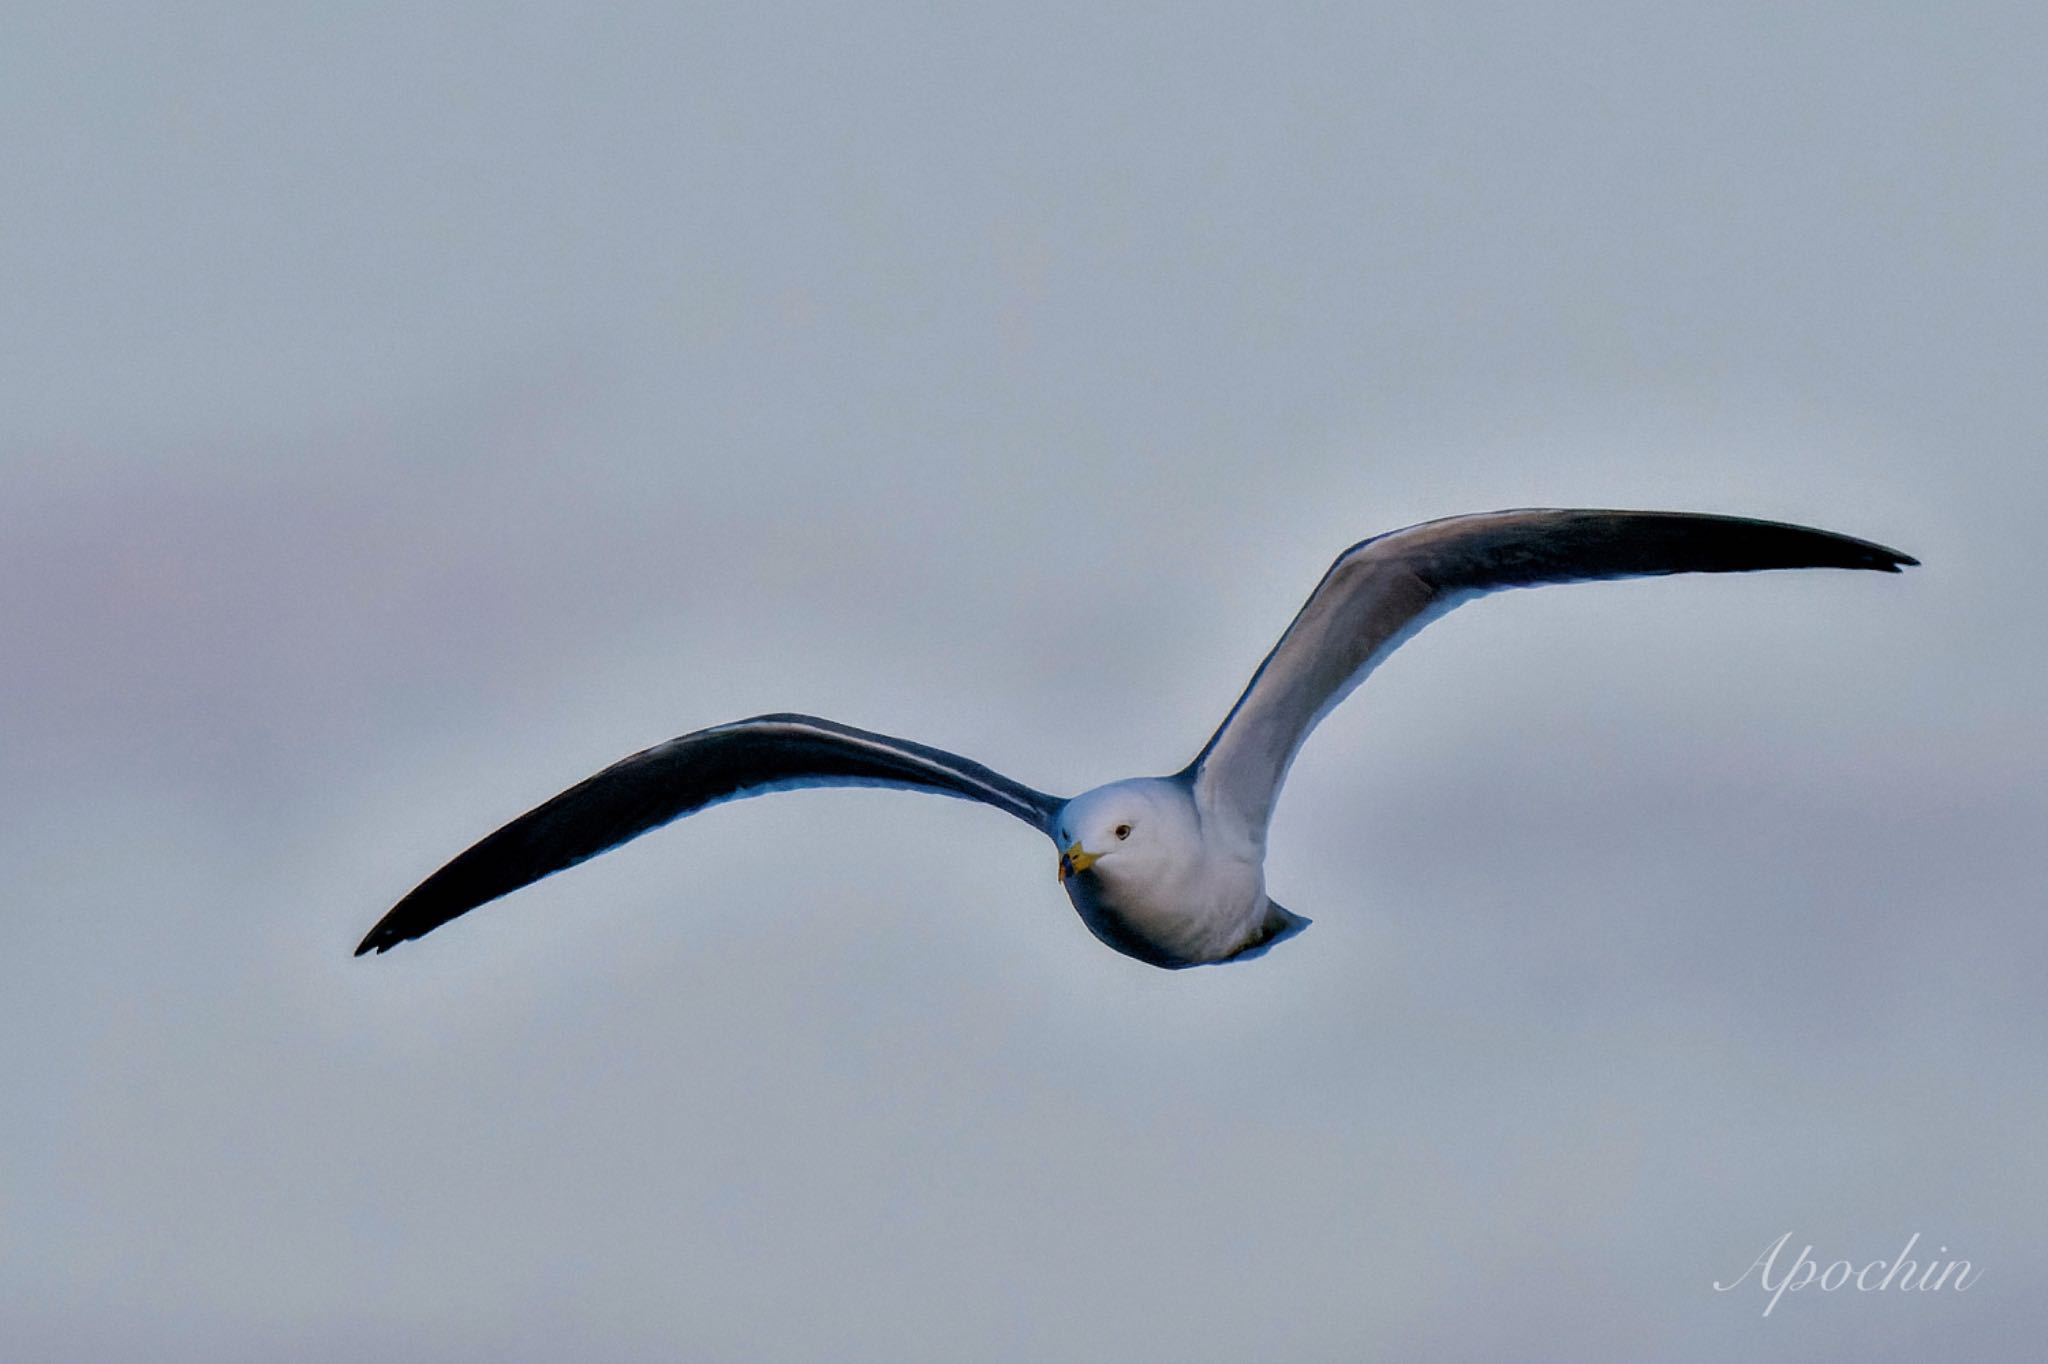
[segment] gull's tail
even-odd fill
[[[1279,943],[1296,936],[1312,923],[1311,919],[1288,910],[1268,898],[1266,915],[1262,925],[1262,936],[1246,947],[1224,960],[1228,962],[1239,962],[1259,957]]]

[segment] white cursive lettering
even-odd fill
[[[1822,1292],[1835,1292],[1853,1282],[1859,1292],[1880,1292],[1894,1288],[1923,1291],[1966,1290],[1981,1274],[1971,1261],[1932,1259],[1923,1264],[1908,1257],[1921,1239],[1913,1232],[1893,1261],[1872,1260],[1858,1268],[1850,1259],[1837,1259],[1824,1267],[1813,1258],[1814,1246],[1806,1244],[1779,1273],[1780,1257],[1790,1243],[1793,1233],[1788,1231],[1766,1246],[1742,1273],[1729,1282],[1712,1281],[1714,1291],[1728,1293],[1755,1275],[1758,1288],[1769,1296],[1761,1315],[1769,1317],[1785,1294],[1816,1286]],[[1873,1283],[1870,1276],[1883,1272],[1883,1278]],[[1949,1247],[1942,1245],[1937,1253],[1947,1256]]]

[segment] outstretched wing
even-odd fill
[[[1254,831],[1265,829],[1290,764],[1307,734],[1400,643],[1461,603],[1503,588],[1618,577],[1810,567],[1856,568],[1894,572],[1918,560],[1876,544],[1808,527],[1752,519],[1689,513],[1528,509],[1458,516],[1416,525],[1364,541],[1338,557],[1187,773],[1203,809],[1229,813]]]
[[[1063,802],[944,750],[803,715],[775,713],[687,734],[627,757],[515,819],[462,853],[405,896],[366,936],[355,953],[380,952],[426,933],[469,910],[688,814],[721,802],[797,787],[878,786],[922,790],[984,802],[1046,833]]]

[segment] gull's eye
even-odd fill
[[[1131,826],[1128,824],[1119,824],[1114,831],[1114,836],[1119,840],[1123,840],[1127,839],[1131,832]]]

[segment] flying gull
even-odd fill
[[[1309,731],[1401,643],[1458,605],[1496,590],[1575,581],[1682,573],[1825,567],[1896,572],[1918,560],[1874,543],[1792,524],[1696,513],[1530,509],[1455,516],[1386,533],[1350,547],[1335,560],[1212,737],[1187,767],[1172,776],[1114,781],[1067,800],[1051,796],[945,750],[805,715],[773,713],[693,732],[631,755],[513,820],[453,859],[398,902],[355,950],[382,953],[510,892],[710,805],[797,787],[877,786],[926,791],[982,802],[1014,816],[1054,841],[1060,881],[1089,931],[1119,953],[1168,969],[1249,959],[1299,932],[1309,921],[1267,897],[1263,866],[1269,820],[1290,765]]]

